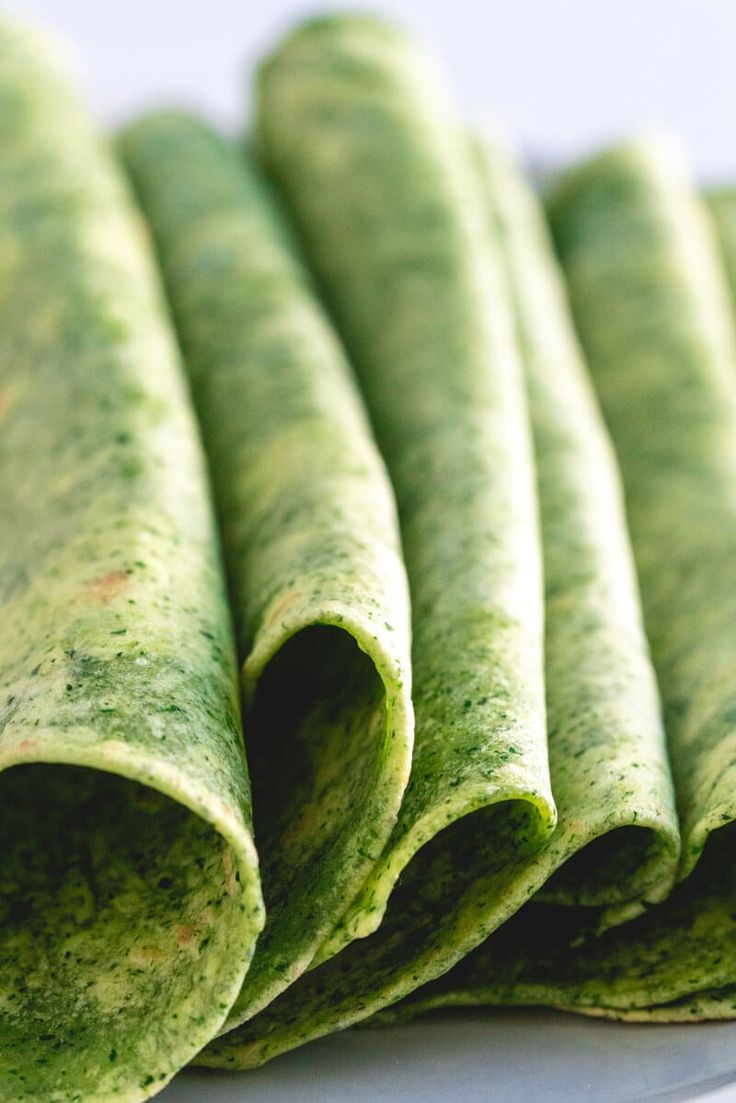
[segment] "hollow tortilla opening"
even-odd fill
[[[528,798],[520,797],[496,802],[467,813],[440,831],[417,852],[403,871],[389,900],[383,926],[387,933],[394,924],[397,930],[411,930],[410,943],[418,952],[425,937],[428,943],[437,942],[438,950],[445,940],[450,944],[458,938],[466,925],[466,917],[473,915],[479,931],[483,928],[483,916],[493,913],[512,871],[525,865],[542,844],[546,834],[544,812]]]
[[[364,865],[373,848],[377,859],[381,844],[373,829],[378,818],[376,803],[390,738],[386,688],[374,663],[347,630],[336,626],[317,624],[302,629],[282,646],[261,675],[251,710],[246,717],[246,738],[253,791],[255,833],[268,918],[243,995],[261,1001],[261,986],[268,986],[275,975],[283,979],[301,973],[359,887],[351,882],[356,868]]]
[[[547,834],[545,812],[530,799],[514,798],[481,807],[448,824],[416,852],[400,875],[379,928],[370,936],[356,940],[301,978],[276,1004],[232,1034],[210,1045],[197,1062],[212,1067],[253,1068],[293,1046],[297,1037],[302,1043],[332,1030],[336,1024],[349,1025],[356,1002],[366,1011],[376,1010],[408,995],[419,985],[443,974],[502,921],[499,915],[506,906],[511,914],[518,908],[518,900],[509,888],[512,873],[522,871]]]
[[[231,848],[210,825],[175,801],[134,781],[85,767],[33,763],[14,766],[0,774],[0,1079],[15,1099],[66,1099],[71,1088],[93,1101],[113,1092],[123,1100],[130,1088],[165,1082],[227,1012],[226,998],[238,976],[236,925],[242,925],[242,903]]]
[[[547,902],[595,907],[636,899],[661,880],[663,865],[667,869],[671,842],[663,834],[645,825],[623,825],[588,843],[571,857],[553,874],[538,895],[540,900]]]

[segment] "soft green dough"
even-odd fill
[[[197,434],[144,239],[113,165],[35,37],[0,27],[0,590],[6,619],[0,637],[0,840],[0,1097],[27,1103],[135,1102],[156,1093],[185,1061],[248,1068],[320,1035],[369,1018],[398,1019],[449,1004],[550,1004],[610,1018],[673,1022],[735,1015],[736,879],[732,878],[736,608],[728,583],[736,542],[736,340],[714,234],[678,156],[656,140],[611,150],[564,177],[553,193],[550,216],[569,289],[576,333],[541,209],[507,151],[463,136],[431,68],[394,29],[363,16],[315,19],[287,38],[262,67],[256,107],[257,150],[297,231],[293,238],[256,162],[188,115],[158,112],[129,126],[118,143],[155,239],[208,454],[244,671],[256,828],[269,921],[255,949],[263,918],[239,717],[236,661]],[[373,431],[393,482],[413,604],[411,658],[408,596],[393,497]],[[726,199],[712,204],[730,272]],[[412,751],[412,664],[417,728]]]
[[[201,452],[176,350],[139,223],[114,164],[45,44],[35,35],[2,22],[0,29],[0,473],[0,809],[0,1098],[17,1103],[133,1103],[157,1092],[220,1028],[242,984],[263,920],[240,722],[235,656]]]
[[[724,279],[711,230],[678,150],[658,139],[610,150],[564,178],[552,195],[551,212],[578,326],[621,464],[648,633],[661,686],[684,839],[678,884],[664,902],[599,937],[580,937],[582,917],[571,910],[532,904],[446,976],[391,1013],[396,1019],[444,1004],[551,1004],[599,1016],[632,1021],[676,1022],[735,1017],[736,1011],[736,880],[730,872],[734,841],[732,793],[736,623],[728,579],[736,548],[736,361]]]
[[[710,832],[736,815],[736,595],[727,584],[736,549],[736,346],[725,281],[712,229],[678,149],[662,138],[610,150],[572,174],[558,186],[552,202],[552,222],[568,280],[575,317],[620,462],[648,632],[661,691],[683,835],[682,876],[693,868]]]
[[[304,972],[368,875],[393,827],[408,778],[413,732],[409,643],[409,601],[393,495],[344,354],[256,166],[236,148],[192,117],[167,112],[146,117],[127,128],[119,143],[154,234],[187,361],[216,490],[251,708],[246,718],[246,738],[253,779],[257,834],[268,920],[242,995],[227,1022],[230,1027],[250,1017]]]
[[[613,923],[666,894],[674,878],[680,844],[655,684],[646,644],[615,462],[586,378],[539,215],[528,198],[511,198],[514,233],[532,234],[512,275],[505,268],[503,232],[491,216],[479,167],[428,69],[400,35],[370,19],[339,17],[309,23],[278,48],[262,72],[256,118],[263,159],[285,198],[354,364],[395,485],[413,601],[416,743],[412,777],[396,828],[366,888],[326,950],[334,953],[250,1022],[207,1049],[205,1061],[225,1067],[249,1067],[319,1035],[361,1020],[445,972],[536,894],[588,905],[558,909],[576,921],[575,936]],[[544,541],[549,542],[546,585],[551,760],[561,820],[556,828],[547,775],[542,672],[541,572],[530,434],[515,325],[536,380],[532,408],[546,476],[540,481]],[[528,254],[545,265],[541,277],[525,274]],[[534,295],[530,320],[517,307]]]
[[[546,691],[552,784],[560,815],[557,835],[568,833],[571,824],[591,825],[604,807],[613,825],[627,828],[585,849],[553,875],[539,895],[554,903],[616,906],[639,896],[654,903],[670,891],[679,852],[679,834],[656,683],[643,626],[638,585],[626,521],[620,476],[569,312],[562,275],[554,259],[549,233],[537,199],[512,155],[500,144],[477,139],[472,144],[492,226],[503,253],[527,384],[535,451],[544,553],[546,630],[545,653]]]
[[[293,991],[314,989],[356,961],[355,970],[326,997],[336,1020],[349,991],[353,1015],[367,1014],[379,989],[402,995],[422,974],[446,967],[482,935],[501,866],[542,845],[555,821],[547,765],[543,696],[541,568],[531,452],[520,368],[498,271],[479,238],[484,221],[470,164],[455,156],[464,148],[444,107],[423,117],[424,73],[404,41],[370,20],[337,18],[311,24],[279,49],[262,70],[257,147],[296,216],[298,230],[358,374],[396,492],[413,604],[413,680],[417,726],[412,775],[395,830],[364,889],[321,954],[320,965],[252,1022],[209,1048],[206,1060],[223,1065],[240,1059],[241,1039],[265,1029],[272,1016],[289,1015]],[[299,142],[299,179],[280,171],[280,137]],[[400,873],[410,914],[385,906]],[[377,961],[362,965],[366,937],[374,930],[383,950]],[[318,207],[313,223],[295,206],[299,198]],[[344,121],[330,106],[331,91],[346,106]]]

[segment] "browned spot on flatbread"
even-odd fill
[[[24,753],[35,752],[38,748],[38,740],[31,738],[26,738],[17,744],[16,750]]]
[[[176,927],[175,932],[175,937],[178,944],[183,947],[190,946],[194,944],[198,936],[198,931],[194,926],[182,924]]]
[[[264,629],[270,628],[276,621],[280,619],[283,615],[301,596],[300,591],[293,591],[284,595],[271,609],[263,625]]]
[[[122,591],[128,583],[128,575],[122,569],[112,569],[103,576],[88,583],[86,589],[89,596],[94,600],[102,604],[106,604]]]

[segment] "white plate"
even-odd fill
[[[655,1026],[608,1023],[554,1012],[534,1011],[475,1011],[439,1014],[403,1027],[352,1030],[327,1037],[284,1056],[251,1073],[184,1072],[158,1098],[163,1103],[432,1103],[498,1101],[502,1103],[679,1103],[686,1100],[719,1103],[736,1100],[736,1022]]]

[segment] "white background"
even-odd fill
[[[705,179],[736,179],[736,0],[427,0],[365,0],[356,6],[348,1],[343,7],[375,8],[400,19],[443,58],[461,108],[470,120],[500,122],[535,159],[556,161],[587,150],[608,139],[660,124],[678,130],[688,143],[698,170]],[[46,22],[73,41],[79,68],[98,112],[115,122],[134,110],[161,100],[198,106],[230,127],[239,123],[245,101],[249,67],[280,31],[298,17],[335,4],[306,0],[14,0],[5,10]]]

